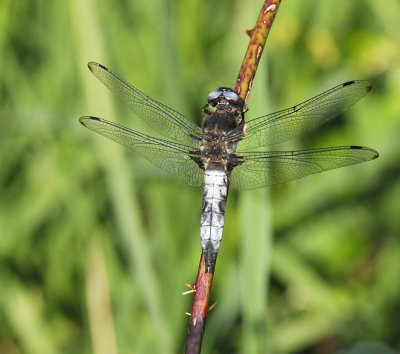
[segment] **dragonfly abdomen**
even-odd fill
[[[227,198],[228,186],[228,176],[224,169],[206,169],[204,177],[204,187],[202,208],[201,221],[201,230],[200,234],[202,250],[204,255],[205,260],[206,272],[212,272],[215,266],[216,259],[222,238],[224,223],[224,217]]]

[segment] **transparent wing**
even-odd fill
[[[364,96],[371,90],[371,84],[367,81],[351,81],[346,83],[339,85],[323,93],[293,107],[253,119],[246,123],[246,135],[238,145],[238,151],[244,151],[279,143],[289,140],[326,122],[339,115],[354,104]],[[230,140],[236,140],[241,137],[238,130],[231,132]]]
[[[199,147],[201,138],[201,129],[191,120],[180,113],[148,96],[133,86],[106,67],[97,63],[91,62],[87,65],[94,75],[113,92],[138,116],[148,124],[155,130],[165,136],[183,144],[194,147]]]
[[[354,164],[374,159],[379,156],[378,152],[370,148],[357,146],[343,146],[318,149],[291,151],[251,152],[241,153],[236,157],[232,159],[232,163],[239,163],[240,165],[234,168],[231,175],[231,186],[241,189],[253,189],[286,182],[300,178],[309,175]]]
[[[191,151],[191,147],[157,138],[149,136],[100,118],[87,116],[80,119],[81,124],[90,129],[136,152],[158,167],[169,173],[186,183],[195,186],[200,186],[203,182],[203,172],[192,158],[200,157],[196,151]]]

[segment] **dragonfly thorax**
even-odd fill
[[[205,111],[205,115],[203,125],[203,130],[202,141],[200,150],[202,163],[201,165],[203,169],[211,168],[215,168],[227,171],[230,169],[229,158],[235,153],[237,142],[240,138],[232,140],[229,135],[231,131],[237,131],[238,126],[244,127],[243,113],[236,107],[232,107],[227,103],[228,109],[218,109],[213,112]]]

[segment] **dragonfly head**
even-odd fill
[[[245,108],[244,101],[238,95],[238,94],[231,89],[226,87],[219,87],[216,91],[212,91],[208,96],[208,102],[209,106],[217,110],[224,111],[229,111],[240,108],[240,112],[244,112]]]

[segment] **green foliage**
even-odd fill
[[[195,277],[200,256],[199,225],[202,189],[182,185],[137,156],[79,126],[80,115],[96,115],[145,132],[151,132],[101,85],[85,67],[92,60],[105,64],[142,90],[200,123],[201,109],[209,92],[220,86],[233,86],[249,39],[242,32],[254,24],[261,1],[118,1],[96,0],[45,1],[1,0],[0,5],[0,311],[0,353],[173,353],[183,351],[192,296],[179,295]],[[375,85],[372,93],[335,122],[281,148],[310,148],[340,145],[366,145],[380,152],[380,159],[267,189],[240,193],[232,190],[228,201],[225,231],[211,297],[219,305],[209,314],[203,348],[205,353],[333,353],[356,342],[375,339],[398,348],[400,301],[400,221],[399,138],[400,56],[400,4],[394,0],[385,1],[385,7],[375,1],[333,1],[291,0],[282,2],[268,40],[250,98],[248,118],[291,106],[340,83],[353,79],[368,79]]]

